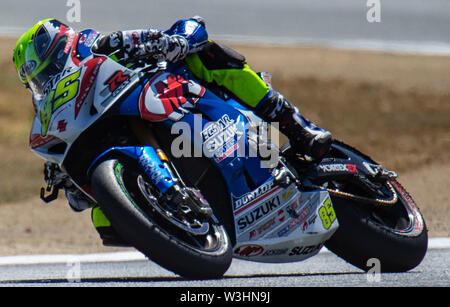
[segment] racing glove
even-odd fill
[[[184,59],[187,54],[189,50],[189,46],[187,41],[184,37],[177,35],[173,35],[171,36],[159,31],[150,31],[146,41],[138,45],[135,45],[131,52],[134,52],[135,56],[146,58],[148,57],[152,58],[158,62],[166,61],[169,62],[175,62]]]
[[[161,31],[154,29],[149,29],[145,30],[141,30],[119,31],[100,37],[95,43],[92,48],[92,52],[110,55],[115,55],[120,63],[128,63],[139,60],[146,60],[150,62],[163,62],[161,61],[175,62],[184,59],[189,51],[189,45],[187,41],[183,36],[177,35],[168,35]]]

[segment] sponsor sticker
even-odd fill
[[[321,243],[322,244],[307,246],[297,246],[291,249],[291,250],[288,255],[290,256],[294,256],[307,255],[312,253],[317,252],[322,248],[323,244]]]
[[[139,102],[139,108],[142,118],[151,121],[162,121],[169,119],[176,121],[180,120],[188,111],[186,108],[192,108],[199,99],[205,94],[206,90],[204,87],[190,80],[185,80],[182,76],[173,74],[160,72],[149,81],[140,95]]]
[[[319,169],[323,172],[343,172],[358,173],[358,171],[356,165],[352,164],[348,164],[336,163],[334,164],[321,164],[319,165]]]
[[[235,211],[252,202],[268,192],[273,188],[274,184],[273,180],[270,181],[262,185],[253,191],[250,192],[245,194],[238,198],[233,197],[233,207],[234,211]]]
[[[263,234],[272,228],[276,223],[276,219],[277,218],[273,217],[260,226],[258,228],[251,231],[249,237],[250,241],[252,239],[256,239],[259,235]]]
[[[129,82],[130,77],[128,74],[124,74],[122,70],[117,70],[106,82],[105,80],[104,85],[107,85],[109,89],[113,96],[116,96]]]
[[[311,204],[305,207],[298,213],[296,213],[296,218],[294,219],[286,226],[278,232],[278,236],[280,237],[288,235],[291,232],[299,225],[305,222],[308,216],[310,216],[311,212],[311,208],[315,205],[311,203]],[[308,225],[308,223],[306,226],[303,224],[304,229],[301,230],[305,231]],[[293,203],[297,203],[297,201]]]
[[[278,249],[275,249],[267,250],[261,255],[264,256],[279,256],[283,255],[287,253],[289,249],[287,248],[282,248]]]
[[[144,170],[149,176],[154,184],[157,185],[164,179],[164,175],[162,174],[160,166],[154,161],[152,161],[150,157],[145,153],[143,153],[139,158],[139,162],[141,166],[142,166]]]
[[[95,41],[98,35],[98,33],[94,31],[92,31],[88,36],[86,39],[85,44],[83,44],[87,47],[91,47]]]
[[[231,120],[228,114],[224,114],[218,121],[209,123],[201,133],[203,141],[203,149],[206,156],[215,158],[216,163],[219,163],[236,151],[239,147],[237,141],[241,136],[238,129],[240,122],[240,117]]]
[[[243,231],[247,229],[247,228],[263,218],[267,216],[267,215],[275,210],[277,210],[281,203],[279,196],[277,195],[257,206],[237,220],[238,230]]]
[[[235,254],[239,256],[249,257],[253,257],[261,255],[264,251],[264,249],[262,246],[254,244],[250,244],[252,245],[243,245],[239,247],[234,250],[234,254]]]

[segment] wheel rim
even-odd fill
[[[142,194],[146,199],[151,206],[164,218],[170,223],[171,223],[182,230],[190,233],[194,235],[206,235],[209,231],[210,226],[208,222],[204,221],[201,221],[193,216],[190,215],[191,211],[189,207],[179,208],[177,211],[173,212],[167,208],[162,207],[156,199],[150,192],[150,188],[147,182],[145,182],[143,178],[140,174],[137,179],[137,183],[140,190]]]
[[[356,210],[371,222],[376,224],[380,227],[397,234],[404,236],[409,236],[413,237],[421,234],[423,229],[423,219],[414,202],[410,196],[396,180],[388,181],[398,195],[396,203],[388,206],[383,206],[375,204],[360,203],[354,204]],[[364,194],[364,191],[360,191],[358,187],[351,186],[350,192],[356,194]],[[389,189],[385,185],[384,190]]]
[[[148,190],[149,183],[145,180],[145,174],[126,170],[122,163],[117,163],[115,173],[119,183],[127,196],[133,203],[136,208],[150,221],[170,236],[175,238],[181,244],[200,253],[210,255],[220,255],[226,252],[229,246],[229,239],[223,227],[215,224],[212,220],[202,222],[195,227],[191,222],[188,226],[181,221],[171,219],[169,214],[157,202],[155,197]]]

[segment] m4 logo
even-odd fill
[[[45,137],[46,136],[51,118],[55,111],[67,102],[71,100],[77,96],[79,89],[79,77],[82,69],[80,69],[59,81],[55,88],[44,98],[40,105],[41,136]]]
[[[116,91],[119,87],[121,88],[124,83],[124,82],[128,80],[130,76],[126,74],[122,73],[124,72],[120,70],[118,71],[117,71],[103,84],[109,86],[109,91],[115,96]]]

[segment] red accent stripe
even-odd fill
[[[35,149],[46,144],[55,139],[56,139],[56,137],[49,135],[44,138],[39,134],[31,134],[29,144],[32,149]]]
[[[251,207],[255,204],[261,201],[277,191],[281,189],[281,187],[277,187],[273,189],[266,194],[263,195],[246,205],[235,212],[234,213],[235,216],[242,212],[243,211]]]
[[[80,88],[79,93],[76,99],[75,108],[75,119],[77,118],[78,114],[88,95],[95,82],[98,73],[101,65],[106,59],[106,57],[98,57],[87,61],[84,65],[86,69],[82,79]]]
[[[79,34],[78,32],[74,38],[73,42],[71,46],[72,50],[71,51],[71,58],[73,62],[76,66],[79,66],[80,62],[81,62],[80,59],[77,58],[77,49],[79,38]]]

